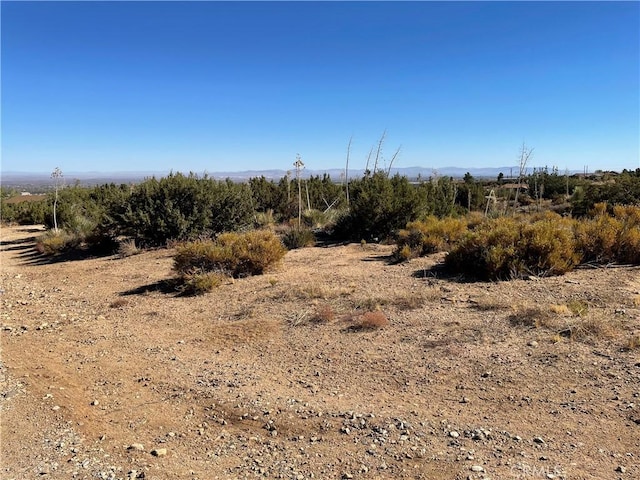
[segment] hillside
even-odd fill
[[[182,297],[169,288],[173,251],[160,249],[125,258],[107,257],[55,263],[38,255],[32,247],[41,227],[3,227],[1,233],[2,360],[0,367],[1,459],[2,479],[215,479],[248,478],[464,479],[537,478],[578,479],[640,478],[640,348],[628,349],[631,339],[640,334],[640,267],[583,268],[561,277],[494,283],[464,283],[440,275],[435,267],[443,257],[434,255],[398,265],[388,264],[391,246],[349,244],[289,251],[282,265],[267,275],[237,280],[201,297]],[[362,328],[364,312],[374,312],[372,328]]]

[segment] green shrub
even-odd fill
[[[349,210],[336,221],[334,233],[337,237],[360,241],[361,239],[377,241],[385,240],[391,237],[400,229],[405,227],[407,223],[415,220],[425,212],[425,191],[411,184],[407,178],[397,175],[390,177],[384,172],[378,171],[372,174],[368,174],[359,180],[350,181],[350,201]]]
[[[305,227],[299,228],[291,227],[286,230],[282,236],[282,241],[288,250],[292,250],[294,249],[307,247],[315,245],[315,235],[311,229]]]
[[[257,230],[244,233],[224,233],[215,240],[205,240],[191,242],[178,246],[174,261],[174,269],[182,276],[215,272],[231,276],[235,278],[261,274],[276,264],[284,257],[286,250],[279,239],[273,232],[264,230]]]
[[[205,234],[216,234],[226,231],[243,230],[254,223],[255,215],[252,205],[251,191],[247,185],[235,184],[229,180],[220,182],[208,177],[200,178],[193,174],[186,176],[178,173],[159,179],[149,179],[134,188],[122,211],[117,212],[115,225],[117,234],[137,238],[143,246],[165,246],[169,240],[182,241],[193,240]]]

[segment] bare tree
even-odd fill
[[[350,152],[352,141],[353,136],[351,136],[348,144],[347,151],[346,161],[345,174],[346,197],[347,206],[349,206],[350,201],[349,196],[349,173],[348,175],[349,164]]]
[[[387,176],[390,176],[392,166],[396,158],[399,154],[401,150],[402,146],[399,146],[398,148],[392,157],[390,161],[389,166],[387,172]]]
[[[60,186],[62,182],[63,174],[60,168],[56,167],[52,173],[51,176],[54,182],[54,190],[55,192],[53,210],[54,228],[54,232],[57,233],[59,232],[57,221],[57,212],[58,194]]]
[[[369,169],[369,165],[373,150],[374,147],[372,146],[370,150],[368,155],[366,164],[365,169],[365,176],[366,176],[370,173]]]
[[[534,148],[527,148],[526,144],[523,142],[521,147],[519,163],[519,172],[516,193],[515,191],[514,206],[514,214],[518,203],[518,198],[522,183],[523,178],[526,172],[527,165],[532,155]]]
[[[300,176],[300,172],[303,167],[304,169],[304,164],[301,159],[301,156],[297,153],[296,160],[293,165],[296,169],[296,178],[298,186],[298,228],[300,231],[301,227],[302,201],[301,183]]]
[[[373,172],[375,173],[377,170],[380,157],[382,151],[382,147],[386,136],[386,129],[385,129],[382,134],[379,140],[375,159]]]

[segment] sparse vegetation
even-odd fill
[[[325,303],[318,306],[315,311],[312,320],[317,323],[329,323],[333,322],[336,318],[336,313],[334,309],[330,304]]]

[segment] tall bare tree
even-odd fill
[[[52,173],[51,176],[54,182],[54,202],[53,209],[54,229],[55,233],[59,232],[57,221],[57,212],[58,194],[60,186],[62,182],[63,174],[60,168],[56,167]]]
[[[293,165],[296,169],[296,178],[298,186],[298,228],[300,231],[301,227],[302,202],[301,182],[300,177],[301,168],[304,168],[304,164],[301,159],[301,156],[297,153],[296,160]]]
[[[519,165],[519,172],[516,193],[515,191],[514,206],[514,214],[518,203],[518,198],[520,190],[522,185],[522,181],[526,173],[527,165],[533,153],[534,148],[528,148],[523,141],[520,152]]]
[[[351,136],[348,144],[347,151],[346,162],[345,171],[345,175],[346,197],[346,201],[348,207],[350,202],[349,195],[349,173],[348,175],[349,167],[350,152],[352,141],[353,136]]]

